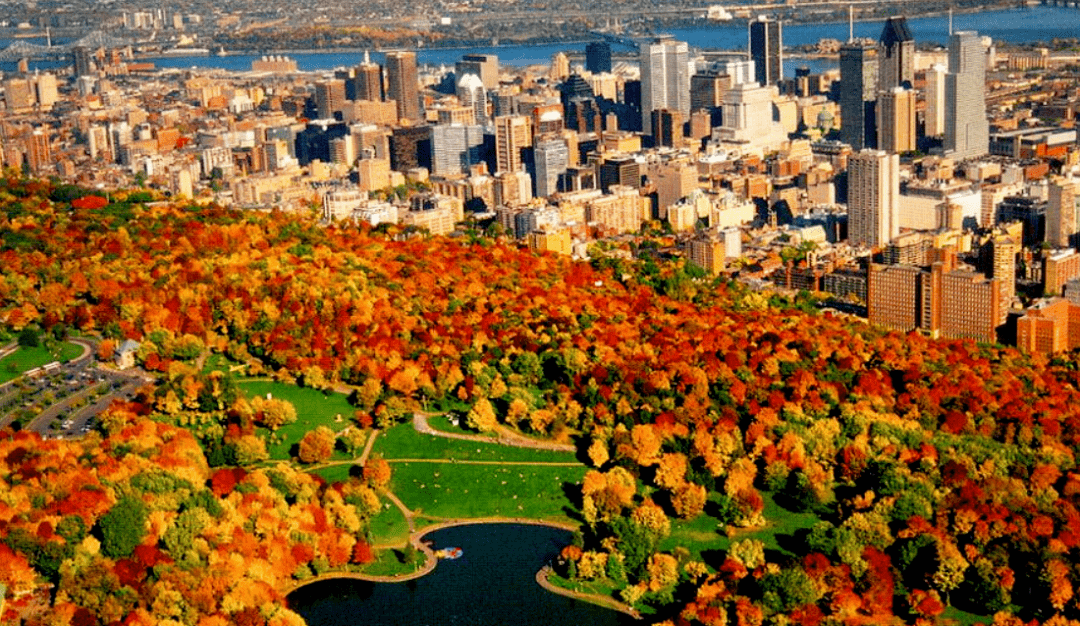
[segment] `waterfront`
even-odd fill
[[[312,626],[357,626],[367,624],[385,626],[434,626],[468,624],[472,626],[503,626],[511,615],[516,626],[553,626],[576,623],[603,626],[617,626],[637,622],[630,617],[618,612],[551,593],[541,588],[535,580],[536,572],[551,560],[570,539],[570,532],[545,526],[494,524],[460,526],[434,531],[424,538],[438,548],[453,546],[463,548],[462,558],[442,562],[427,576],[405,583],[375,583],[344,579],[315,583],[290,594],[288,604]]]
[[[999,42],[1025,43],[1077,37],[1080,32],[1080,9],[1038,6],[1030,8],[958,14],[953,17],[953,30],[974,30]],[[418,61],[431,65],[451,65],[465,53],[496,54],[503,65],[520,66],[549,63],[552,55],[560,51],[583,54],[585,43],[558,42],[537,44],[459,48],[417,48]],[[696,28],[672,29],[667,32],[697,48],[746,51],[747,33],[745,24],[731,22]],[[261,54],[230,54],[223,56],[173,56],[150,59],[158,68],[220,68],[232,71],[247,71]],[[783,36],[785,47],[813,44],[824,38],[847,40],[848,23],[785,24]],[[365,54],[360,50],[288,53],[302,71],[317,71],[358,65]],[[945,45],[948,37],[948,15],[909,17],[908,24],[917,42]],[[875,38],[880,35],[883,20],[873,20],[855,23],[855,36]],[[795,67],[806,64],[816,71],[836,64],[830,62],[792,58],[785,63],[785,75],[792,75]],[[30,65],[43,70],[55,68],[64,63],[53,61],[39,61]],[[384,54],[374,51],[370,55],[374,61],[383,62]],[[615,52],[631,52],[624,47],[615,46]],[[2,68],[9,71],[14,68],[13,64],[2,64]]]

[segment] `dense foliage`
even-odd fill
[[[659,619],[695,624],[934,622],[950,604],[1013,625],[1020,619],[1061,625],[1077,618],[1080,473],[1075,462],[1080,412],[1077,371],[1070,361],[1045,362],[1010,349],[879,332],[848,320],[774,307],[762,296],[693,279],[679,263],[584,264],[489,243],[417,238],[399,241],[390,233],[345,226],[322,228],[300,217],[113,202],[51,202],[49,185],[10,180],[0,198],[7,216],[0,223],[0,319],[13,329],[59,325],[142,341],[139,362],[165,374],[206,348],[314,388],[348,382],[364,422],[389,423],[422,402],[457,407],[478,430],[501,425],[575,441],[596,469],[581,485],[585,541],[563,553],[574,576],[610,580],[626,601],[659,606]],[[107,556],[86,538],[69,554],[30,549],[18,541],[20,527],[41,546],[68,541],[42,531],[29,503],[43,488],[12,484],[0,524],[25,585],[36,575],[59,577],[77,564],[106,563],[96,574],[108,577],[120,562],[146,565],[146,581],[203,612],[191,594],[216,580],[214,552],[239,540],[226,563],[275,549],[296,559],[292,530],[242,526],[247,493],[220,500],[234,526],[222,533],[207,515],[148,503],[148,532],[128,556]],[[766,500],[820,519],[784,552],[768,549],[753,533],[778,522],[764,515]],[[716,518],[717,539],[730,534],[730,548],[720,551],[660,550],[675,521],[699,519]],[[69,510],[103,535],[100,521],[126,497],[114,480]],[[158,399],[197,408],[211,382],[187,376]],[[115,610],[97,617],[108,622],[136,606],[152,610],[154,594],[138,591]],[[109,454],[111,438],[103,444],[40,444],[73,449],[70,460]],[[168,566],[140,561],[140,547],[155,554],[177,546]],[[282,580],[248,566],[270,599]],[[205,469],[185,477],[194,495],[210,480]],[[57,602],[96,607],[103,601],[58,594]],[[281,517],[303,504],[282,497],[274,504]],[[321,459],[326,451],[313,436],[304,453]],[[157,462],[127,452],[113,464]],[[158,568],[186,573],[185,583],[157,574]],[[305,503],[337,492],[312,488]],[[170,429],[154,436],[189,441]],[[288,569],[264,554],[275,573]],[[212,588],[208,598],[231,597]]]

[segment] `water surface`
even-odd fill
[[[542,526],[510,524],[482,524],[448,528],[430,533],[425,537],[436,549],[453,546],[462,548],[465,554],[457,560],[443,561],[429,575],[404,583],[374,583],[344,579],[315,583],[299,589],[288,597],[290,608],[302,615],[310,626],[559,626],[574,624],[597,626],[616,626],[641,623],[624,614],[546,591],[535,580],[536,572],[553,558],[571,539],[568,531]]]

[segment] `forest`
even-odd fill
[[[687,625],[943,623],[959,612],[979,615],[987,625],[1079,624],[1080,471],[1076,470],[1080,374],[1071,355],[1050,360],[1003,347],[883,332],[855,320],[810,312],[720,280],[705,280],[680,260],[576,262],[477,237],[436,238],[353,225],[319,226],[311,216],[241,212],[165,202],[139,191],[101,196],[80,189],[10,176],[0,182],[0,322],[9,332],[60,325],[101,338],[101,358],[128,337],[140,341],[139,365],[159,374],[158,384],[102,415],[100,432],[81,440],[55,441],[8,430],[0,439],[0,583],[7,585],[7,611],[29,624],[302,624],[282,603],[290,581],[371,558],[364,531],[387,476],[372,470],[335,485],[267,459],[254,430],[288,419],[279,408],[239,397],[226,376],[200,374],[190,363],[202,352],[222,355],[254,372],[315,389],[348,386],[358,427],[389,426],[419,409],[458,411],[476,431],[501,426],[575,445],[591,467],[580,487],[581,534],[561,555],[560,572],[570,578],[605,582],[623,601],[651,609],[653,622]],[[674,526],[700,522],[707,531],[695,545],[672,545]],[[772,544],[763,532],[778,532],[790,515],[809,521]]]

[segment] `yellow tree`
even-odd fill
[[[494,410],[487,398],[481,397],[473,406],[467,415],[466,421],[468,426],[481,432],[489,432],[495,429],[497,425],[497,419]]]
[[[320,426],[315,429],[306,433],[299,443],[299,459],[305,463],[316,463],[323,462],[329,459],[333,452],[335,437],[334,433],[327,426]]]

